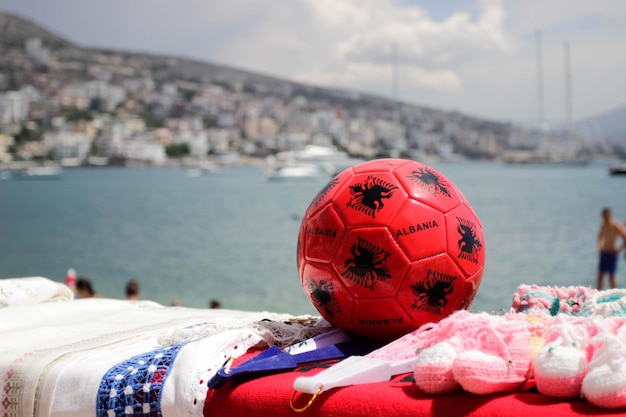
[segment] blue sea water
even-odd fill
[[[220,174],[190,178],[182,168],[86,168],[66,169],[59,180],[0,180],[0,277],[43,276],[62,282],[69,267],[91,279],[97,292],[106,297],[123,298],[125,282],[133,278],[141,283],[141,297],[168,305],[173,298],[179,298],[186,307],[206,307],[211,299],[219,299],[225,308],[307,314],[317,313],[302,292],[296,269],[296,243],[301,217],[311,201],[327,181],[266,182],[258,166],[225,167]],[[626,219],[626,178],[608,176],[606,164],[594,164],[583,167],[536,165],[520,166],[480,162],[433,164],[461,189],[479,216],[485,234],[486,262],[483,280],[471,310],[480,311],[508,308],[519,284],[562,285],[595,285],[597,262],[596,238],[602,206],[611,206],[617,219]],[[621,258],[618,273],[618,283],[626,286],[626,266]]]

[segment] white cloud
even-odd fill
[[[242,29],[228,39],[228,46],[219,48],[219,56],[212,58],[218,62],[236,62],[238,66],[313,84],[362,90],[366,92],[387,95],[391,92],[391,76],[394,44],[397,49],[397,66],[403,82],[419,89],[435,91],[449,91],[461,88],[464,78],[459,70],[467,61],[475,61],[491,54],[502,55],[511,50],[511,42],[504,30],[505,13],[500,0],[484,0],[480,2],[479,14],[474,20],[468,11],[458,11],[442,21],[435,21],[426,10],[417,6],[400,5],[392,0],[304,0],[281,3],[281,7],[265,7],[253,6],[246,0],[235,0],[222,8],[220,13],[212,17],[209,23],[227,20]],[[248,21],[247,16],[255,16],[245,28],[239,23],[243,20]]]
[[[392,63],[392,49],[395,44],[398,49],[398,60],[404,74],[414,80],[419,80],[420,85],[434,89],[458,87],[462,81],[454,67],[470,59],[476,59],[483,53],[504,53],[510,49],[510,43],[504,31],[504,11],[499,0],[481,1],[480,16],[474,21],[469,12],[460,11],[440,22],[434,21],[426,11],[416,6],[400,6],[389,0],[368,1],[348,0],[337,2],[330,0],[310,0],[317,17],[326,26],[320,30],[342,28],[341,36],[328,45],[334,52],[333,56],[349,70],[354,70],[354,76],[367,75],[359,69],[368,68],[375,72],[389,68]]]

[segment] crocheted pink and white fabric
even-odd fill
[[[584,303],[598,291],[589,287],[581,286],[543,286],[532,284],[524,284],[519,286],[513,297],[512,304],[512,309],[517,312],[526,312],[536,310],[544,311],[554,316],[562,313],[576,315],[582,314],[582,308]]]

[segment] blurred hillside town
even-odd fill
[[[496,122],[364,94],[313,87],[226,67],[179,58],[80,47],[18,17],[0,13],[0,163],[7,166],[31,163],[55,162],[64,166],[141,164],[146,165],[182,164],[200,160],[213,160],[223,163],[243,163],[250,160],[260,161],[278,152],[299,150],[308,145],[330,146],[360,158],[387,156],[404,157],[420,160],[497,159],[513,162],[552,161],[556,162],[609,157],[623,157],[626,153],[623,144],[588,139],[569,129],[554,131],[519,127],[507,122]]]

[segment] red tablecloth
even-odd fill
[[[330,390],[319,395],[305,411],[297,413],[291,408],[290,402],[294,393],[293,382],[297,377],[317,374],[336,361],[301,366],[294,371],[252,378],[238,377],[217,390],[209,390],[204,409],[204,416],[211,417],[226,415],[233,417],[291,417],[298,416],[335,417],[340,416],[347,417],[402,416],[419,417],[423,416],[446,417],[462,416],[467,417],[546,417],[569,416],[605,416],[626,415],[626,409],[612,410],[598,408],[581,399],[566,401],[549,398],[534,390],[496,395],[476,395],[461,391],[453,394],[434,396],[426,394],[416,387],[410,374],[398,375],[390,381],[352,386]],[[297,392],[292,402],[296,408],[304,408],[312,396]],[[248,353],[234,364],[251,357],[254,353]]]

